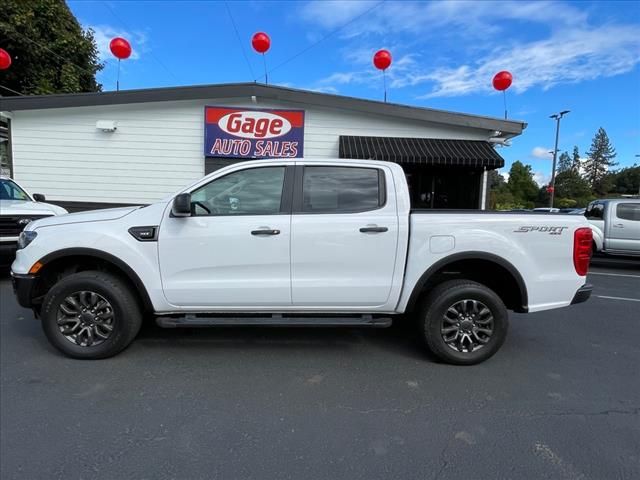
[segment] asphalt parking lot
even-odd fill
[[[440,364],[422,350],[412,329],[399,324],[385,330],[331,329],[257,329],[161,330],[150,323],[127,351],[111,360],[77,361],[63,357],[50,347],[32,313],[16,305],[6,273],[0,281],[0,475],[3,479],[78,478],[106,479],[163,478],[284,479],[451,479],[455,478],[576,479],[640,478],[640,265],[633,261],[600,260],[596,261],[589,279],[596,286],[590,302],[565,309],[528,315],[513,315],[508,341],[495,357],[476,367],[456,367]]]

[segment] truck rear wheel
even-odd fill
[[[43,329],[49,341],[59,350],[70,357],[82,359],[97,359],[110,357],[125,349],[137,335],[142,322],[142,318],[140,306],[129,285],[115,275],[98,271],[85,271],[65,277],[52,287],[45,297],[41,312]]]
[[[420,310],[420,325],[424,340],[429,350],[444,362],[460,365],[470,365],[479,363],[493,356],[504,342],[508,329],[508,315],[505,305],[496,293],[482,284],[467,280],[451,280],[438,285],[423,299]]]

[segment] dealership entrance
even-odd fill
[[[410,191],[412,208],[442,209],[475,209],[483,207],[486,170],[504,167],[504,160],[487,141],[418,138],[386,137],[340,136],[340,158],[384,160],[399,163],[405,171]]]
[[[481,196],[481,182],[483,172],[474,170],[432,168],[414,165],[403,165],[409,188],[412,208],[427,209],[477,209]]]

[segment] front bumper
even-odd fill
[[[577,290],[575,294],[571,303],[571,305],[586,302],[590,297],[592,292],[593,286],[590,284],[585,284]]]
[[[12,283],[14,292],[20,305],[25,308],[32,308],[33,304],[32,300],[34,291],[38,278],[36,275],[26,274],[18,274],[11,271]]]

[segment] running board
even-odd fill
[[[268,316],[261,317],[255,316],[250,317],[234,316],[230,317],[218,316],[203,316],[189,315],[178,317],[156,317],[156,323],[163,328],[194,327],[212,327],[225,326],[229,327],[250,326],[289,327],[297,326],[312,327],[375,327],[382,328],[392,326],[392,317],[375,317],[368,315],[345,317],[282,316],[280,313]]]

